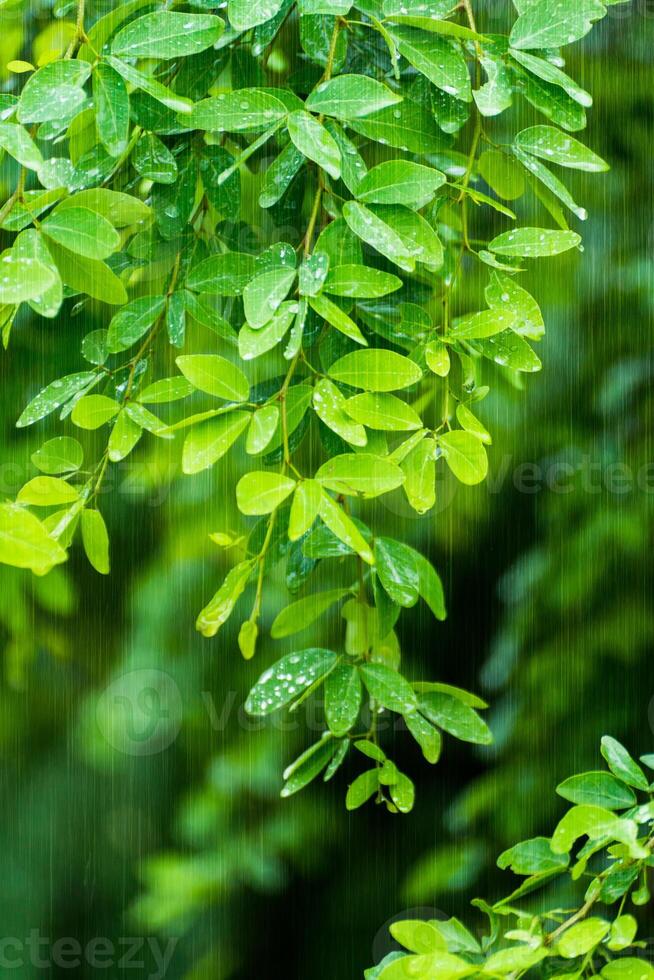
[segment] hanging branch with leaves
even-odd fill
[[[508,34],[492,33],[481,21],[498,15],[466,0],[298,0],[229,0],[225,20],[204,0],[170,8],[129,0],[102,16],[81,0],[63,51],[40,66],[18,62],[15,90],[0,94],[0,146],[15,163],[15,183],[0,212],[7,247],[0,260],[0,324],[5,347],[27,309],[48,320],[92,302],[108,322],[82,340],[83,370],[54,380],[30,400],[16,424],[26,428],[57,412],[65,428],[32,455],[39,472],[0,511],[0,560],[42,574],[64,560],[78,533],[93,568],[109,572],[109,541],[97,501],[108,470],[132,455],[143,436],[182,441],[181,469],[191,477],[219,464],[234,447],[254,462],[234,486],[238,510],[256,521],[246,535],[217,532],[213,540],[235,556],[230,572],[198,616],[197,628],[213,638],[241,600],[251,602],[237,639],[244,658],[254,656],[268,574],[282,564],[290,593],[304,593],[278,612],[269,631],[274,639],[295,635],[340,603],[346,631],[342,647],[294,649],[262,674],[246,701],[250,714],[264,716],[323,691],[326,734],[287,769],[284,795],[294,793],[322,772],[329,779],[353,746],[375,763],[349,787],[348,808],[374,797],[394,811],[411,810],[414,788],[379,746],[378,720],[384,711],[401,715],[429,763],[439,758],[442,732],[476,744],[491,741],[479,697],[445,684],[404,678],[395,626],[400,612],[423,600],[438,621],[446,616],[441,580],[428,559],[403,541],[376,534],[370,500],[399,492],[418,515],[428,515],[435,503],[436,466],[445,466],[466,486],[485,480],[492,437],[478,415],[490,383],[512,383],[542,367],[532,346],[545,332],[538,303],[517,280],[529,259],[545,259],[582,247],[566,216],[586,217],[559,176],[545,164],[589,173],[606,170],[605,162],[570,133],[583,129],[590,96],[566,74],[557,48],[582,38],[607,11],[599,0],[515,0],[516,16]],[[506,137],[493,120],[524,101],[547,119]],[[484,309],[474,308],[465,277],[487,275]],[[515,214],[523,200],[543,221],[526,225]],[[36,17],[29,5],[18,2],[6,16]],[[331,588],[314,589],[317,569]]]

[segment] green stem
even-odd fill
[[[78,0],[75,33],[68,47],[64,56],[64,60],[69,60],[72,56],[80,42],[84,40],[85,34],[84,22],[85,14],[85,6],[86,0]]]

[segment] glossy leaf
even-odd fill
[[[247,400],[250,388],[249,383],[240,368],[221,356],[212,354],[203,355],[184,355],[177,358],[176,363],[182,373],[194,387],[216,397],[238,402]]]
[[[145,15],[129,23],[118,32],[112,42],[112,54],[133,58],[137,57],[148,58],[174,58],[196,54],[214,44],[224,31],[224,22],[218,17],[208,14],[189,14],[163,10],[155,13]]]
[[[261,675],[249,694],[245,704],[246,711],[251,715],[264,716],[272,713],[287,704],[321,678],[326,676],[337,662],[337,655],[329,650],[318,648],[310,648],[284,657]]]

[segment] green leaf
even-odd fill
[[[321,486],[313,480],[303,480],[297,484],[294,494],[289,517],[288,535],[291,541],[296,541],[300,538],[312,527],[320,509],[322,494]]]
[[[182,399],[193,393],[194,387],[191,383],[184,378],[176,376],[177,377],[165,378],[161,379],[146,387],[138,396],[138,401],[143,404],[156,404],[167,403]]]
[[[501,366],[517,371],[531,373],[539,371],[542,366],[538,357],[524,339],[511,331],[486,339],[473,342],[474,346],[486,357]]]
[[[397,232],[368,208],[355,201],[347,201],[343,207],[343,215],[350,229],[366,244],[372,247],[406,271],[412,271],[415,267],[415,260],[412,254],[413,249],[409,247]]]
[[[525,152],[561,166],[591,173],[607,171],[609,168],[607,163],[580,142],[567,134],[553,127],[544,126],[534,126],[519,132],[515,138],[515,145]]]
[[[374,548],[377,574],[385,590],[394,602],[403,607],[411,607],[418,601],[419,593],[419,575],[414,550],[402,543],[389,538],[380,537],[376,539]]]
[[[51,475],[74,472],[81,467],[83,460],[83,448],[76,439],[69,437],[57,437],[46,442],[35,452],[31,455],[31,459],[35,466],[42,472]]]
[[[415,799],[415,788],[413,782],[404,774],[398,772],[396,781],[390,787],[390,796],[398,811],[402,813],[407,813],[411,811],[413,807]]]
[[[563,89],[566,94],[580,105],[589,109],[593,102],[592,96],[567,75],[558,67],[549,61],[526,52],[513,49],[510,52],[512,57],[531,72],[547,83],[558,86]]]
[[[472,101],[472,90],[465,60],[458,44],[410,27],[393,27],[389,32],[395,41],[400,54],[421,73],[427,77],[435,86],[454,98],[467,102]]]
[[[129,134],[129,98],[125,82],[121,76],[110,66],[100,61],[95,67],[93,74],[93,95],[97,130],[101,142],[111,157],[118,157],[126,150]]]
[[[336,589],[314,593],[291,604],[280,611],[273,622],[270,632],[272,637],[278,639],[292,635],[305,629],[316,621],[324,612],[349,593],[350,589]]]
[[[417,698],[410,685],[402,675],[384,664],[371,663],[360,666],[359,670],[371,697],[380,705],[392,711],[399,713],[409,712],[417,707]]]
[[[538,160],[521,150],[518,146],[513,146],[513,153],[530,174],[539,181],[557,198],[581,220],[586,220],[588,211],[578,205],[562,181],[549,170]]]
[[[632,791],[622,780],[611,774],[603,771],[597,771],[575,775],[565,780],[556,787],[556,792],[565,799],[577,804],[591,804],[611,810],[626,809],[636,804],[636,796]]]
[[[155,13],[147,14],[131,22],[117,32],[112,42],[112,54],[132,58],[159,58],[166,59],[194,55],[213,45],[223,33],[225,23],[219,18],[212,15],[182,13],[160,10]]]
[[[278,507],[293,491],[296,485],[295,480],[270,472],[260,471],[245,474],[239,481],[236,488],[236,495],[238,508],[244,515],[262,515],[270,513]]]
[[[125,81],[139,89],[170,110],[182,114],[184,119],[188,121],[194,105],[190,100],[178,95],[166,86],[122,60],[107,54],[104,59]]]
[[[235,31],[243,32],[273,19],[278,13],[282,7],[282,0],[228,0],[228,14],[230,22]]]
[[[337,144],[334,139],[320,122],[308,113],[300,110],[290,113],[287,122],[289,135],[293,143],[299,152],[322,168],[334,179],[339,179],[341,171],[341,155]]]
[[[96,372],[82,372],[63,377],[52,382],[38,393],[28,404],[17,421],[17,427],[24,427],[35,423],[60,407],[96,380]]]
[[[283,339],[295,318],[297,310],[297,304],[290,302],[284,302],[276,311],[263,328],[253,328],[246,324],[241,328],[238,338],[239,355],[245,361],[259,357],[271,350]]]
[[[283,120],[289,113],[282,101],[268,92],[253,88],[244,88],[205,99],[195,105],[188,117],[188,124],[194,128],[219,132],[236,132],[266,129]]]
[[[392,394],[386,393],[377,394],[367,393],[362,393],[347,400],[345,407],[347,414],[357,422],[373,429],[389,431],[408,431],[422,428],[422,421],[413,408]]]
[[[39,575],[43,575],[55,565],[66,561],[67,554],[60,544],[51,537],[37,517],[17,504],[9,503],[0,503],[0,562],[19,568],[27,568]]]
[[[642,770],[632,758],[626,749],[616,740],[609,736],[604,736],[601,741],[601,752],[613,774],[635,789],[648,790],[648,781]]]
[[[493,740],[492,735],[487,725],[479,716],[475,710],[456,697],[440,692],[432,692],[423,695],[420,699],[419,706],[421,711],[434,724],[461,740],[478,744],[486,745],[491,744]]]
[[[257,328],[261,327],[269,322],[287,296],[296,276],[295,269],[290,269],[280,266],[257,275],[251,279],[243,290],[243,300],[246,319],[250,326]]]
[[[105,259],[120,247],[120,236],[109,221],[90,209],[81,207],[72,207],[64,210],[57,209],[41,223],[41,230],[51,239],[72,252],[93,260]]]
[[[22,91],[18,107],[18,118],[21,123],[39,123],[69,118],[85,103],[86,97],[82,87],[91,74],[91,64],[77,59],[55,61],[42,67],[29,77]]]
[[[290,142],[280,153],[267,170],[259,197],[259,205],[262,209],[271,207],[281,199],[291,184],[294,178],[304,163],[305,159],[303,154]]]
[[[154,324],[164,309],[165,301],[164,297],[153,295],[138,298],[130,302],[114,315],[109,325],[106,341],[108,352],[115,353],[127,349],[139,340]]]
[[[488,471],[488,460],[483,443],[475,436],[468,432],[461,430],[454,430],[441,435],[438,440],[440,448],[449,467],[456,478],[465,485],[474,485],[484,481]]]
[[[365,116],[348,121],[349,128],[371,140],[413,153],[434,153],[442,150],[444,143],[443,135],[432,115],[421,105],[408,99],[400,103],[380,110]]]
[[[351,352],[338,360],[329,369],[329,376],[335,380],[368,391],[382,392],[398,390],[409,387],[421,380],[422,372],[419,366],[408,358],[391,351],[377,348]]]
[[[117,462],[128,456],[139,440],[142,434],[142,428],[132,420],[127,412],[123,408],[118,415],[109,437],[108,446],[108,454],[110,462]]]
[[[366,757],[378,762],[382,763],[386,761],[386,755],[379,745],[367,738],[361,738],[354,742],[354,747]]]
[[[212,354],[200,354],[196,355],[183,355],[175,359],[176,363],[182,373],[193,386],[199,390],[214,396],[232,401],[240,402],[248,400],[250,388],[248,380],[238,366],[218,355]]]
[[[250,414],[240,411],[235,411],[193,427],[185,438],[182,457],[182,471],[187,474],[195,474],[211,466],[226,454],[250,422]]]
[[[248,714],[256,716],[267,716],[287,704],[330,672],[338,660],[337,655],[330,650],[319,648],[311,648],[286,655],[265,671],[251,690],[245,703],[245,708]]]
[[[277,404],[270,404],[258,409],[252,416],[246,442],[246,452],[254,456],[264,451],[271,441],[280,422],[280,410]]]
[[[333,756],[337,747],[336,741],[326,732],[321,739],[308,749],[285,770],[283,775],[286,782],[280,794],[282,798],[286,798],[298,792],[319,775]]]
[[[188,287],[201,293],[225,296],[234,296],[241,295],[246,285],[256,275],[256,260],[253,255],[235,252],[227,252],[222,254],[213,255],[201,262],[192,269],[187,281]]]
[[[333,116],[346,120],[368,115],[401,102],[402,96],[394,92],[387,86],[366,75],[345,74],[321,83],[311,92],[306,101],[306,108],[314,112]]]
[[[328,726],[333,734],[338,737],[343,736],[352,729],[357,720],[361,706],[362,698],[362,688],[359,670],[355,666],[345,663],[339,663],[328,676],[325,683],[325,714]]]
[[[17,124],[1,122],[0,127],[0,149],[3,149],[20,164],[25,168],[38,171],[44,163],[41,153],[25,128]]]
[[[591,30],[593,22],[605,16],[605,7],[597,0],[576,0],[572,3],[565,0],[537,0],[524,10],[514,24],[509,39],[511,46],[518,49],[555,48],[571,43],[581,38]]]
[[[618,916],[612,923],[609,938],[607,941],[607,948],[613,951],[620,951],[632,945],[637,933],[638,924],[635,918],[628,914]]]
[[[230,570],[219,590],[215,594],[209,603],[203,609],[198,616],[196,623],[196,629],[206,637],[213,637],[230,616],[237,602],[244,590],[256,564],[255,560],[248,560],[240,563]]]
[[[317,251],[305,259],[302,264],[299,271],[299,289],[300,295],[314,297],[320,292],[327,277],[329,269],[330,259],[327,253]]]
[[[505,200],[514,200],[524,195],[525,185],[524,173],[518,165],[510,156],[495,150],[486,150],[479,156],[478,165],[479,172],[489,186],[497,195]]]
[[[586,124],[586,114],[583,107],[558,86],[546,82],[530,74],[525,73],[523,94],[530,103],[547,118],[565,130],[575,132],[585,128]]]
[[[330,294],[348,298],[363,299],[380,298],[401,288],[403,284],[398,277],[375,268],[356,264],[346,264],[330,269],[324,284],[324,291]]]
[[[423,438],[409,452],[400,463],[402,469],[405,475],[405,481],[403,488],[410,506],[419,514],[424,514],[434,506],[436,500],[435,483],[435,458],[437,447],[435,440],[431,438]]]
[[[637,826],[634,822],[620,818],[607,809],[591,805],[579,805],[571,808],[559,822],[552,836],[551,847],[554,853],[559,854],[569,853],[575,842],[580,836],[586,836],[593,841],[607,837],[629,844],[635,841],[637,834]]]
[[[71,418],[74,424],[81,428],[88,430],[94,430],[100,427],[117,415],[120,409],[119,405],[115,400],[103,395],[87,395],[76,401],[72,411]]]
[[[605,964],[601,970],[601,976],[606,980],[654,980],[654,968],[641,956],[637,957],[625,957],[617,959]]]
[[[513,98],[513,90],[511,76],[504,61],[486,52],[480,56],[479,60],[487,77],[487,81],[479,88],[472,93],[474,100],[481,115],[487,117],[492,117],[500,114],[511,106]]]
[[[558,954],[566,958],[573,958],[584,955],[589,952],[603,940],[609,931],[609,923],[599,918],[591,917],[582,922],[578,922],[569,927],[558,940],[556,947]]]
[[[427,953],[447,949],[446,943],[442,935],[431,922],[418,919],[414,920],[397,921],[390,924],[389,931],[395,940],[411,952],[420,953]]]
[[[309,304],[314,311],[342,334],[363,346],[367,346],[367,340],[355,322],[334,303],[325,296],[321,295],[309,298]]]
[[[568,865],[568,855],[553,854],[550,845],[550,839],[543,837],[537,837],[519,843],[502,852],[497,860],[498,867],[502,869],[510,868],[515,874],[524,875],[540,874],[560,869],[565,869]]]
[[[152,212],[149,206],[139,199],[129,194],[113,191],[100,187],[86,189],[66,198],[57,205],[58,213],[70,208],[84,207],[94,212],[110,221],[114,227],[119,228],[146,222],[152,217]]]
[[[443,247],[435,231],[422,215],[411,209],[403,206],[371,205],[371,212],[399,237],[411,259],[424,264],[429,268],[435,270],[440,268],[443,264]],[[402,265],[397,259],[390,256],[397,264]]]
[[[491,241],[489,245],[490,250],[500,255],[524,257],[545,257],[554,256],[578,246],[582,240],[576,232],[524,227],[501,234]]]
[[[14,304],[36,299],[56,284],[55,274],[52,269],[36,258],[28,257],[22,257],[12,252],[5,252],[0,259],[0,304]]]
[[[425,359],[429,369],[440,377],[446,377],[449,373],[451,365],[449,352],[446,346],[439,340],[432,340],[427,345],[425,349]]]
[[[423,555],[412,549],[418,572],[418,587],[420,595],[429,607],[436,619],[442,621],[446,619],[446,611],[443,588],[440,578],[431,564]]]
[[[321,378],[315,386],[312,403],[315,412],[324,424],[348,443],[355,446],[362,447],[367,444],[367,435],[362,425],[353,422],[346,409],[346,400],[337,387],[328,378]]]
[[[93,568],[101,574],[109,574],[110,570],[109,549],[109,541],[105,523],[100,511],[93,509],[84,509],[81,515],[81,530],[84,549],[88,559]]]
[[[440,757],[442,740],[439,731],[415,709],[404,714],[404,719],[408,729],[421,748],[424,757],[430,764],[435,764]]]
[[[458,318],[453,324],[449,333],[449,337],[458,340],[480,339],[492,336],[512,327],[515,322],[515,316],[510,309],[492,309]]]
[[[490,281],[485,292],[485,298],[488,305],[494,309],[507,309],[514,313],[516,318],[511,327],[515,333],[533,340],[541,339],[545,331],[545,326],[542,314],[537,302],[525,289],[517,284],[512,277],[498,271],[492,271]]]
[[[521,945],[500,950],[487,958],[483,967],[492,975],[506,975],[525,972],[535,966],[546,957],[547,951],[541,948],[533,948],[528,945]]]
[[[35,259],[40,265],[45,266],[54,278],[52,284],[40,290],[39,294],[30,298],[28,302],[32,309],[40,315],[49,318],[56,316],[60,310],[63,299],[63,285],[61,277],[43,237],[36,230],[28,229],[19,234],[14,242],[13,255],[19,259]],[[42,282],[43,272],[33,266],[29,276],[30,291]],[[3,286],[0,282],[0,294]]]
[[[464,403],[458,403],[456,410],[456,418],[461,427],[472,434],[484,444],[492,444],[492,438],[490,434],[484,426]]]
[[[252,659],[256,651],[256,643],[258,636],[258,628],[257,623],[251,620],[246,620],[241,624],[237,640],[240,652],[245,660]]]
[[[377,791],[378,787],[378,769],[371,769],[360,774],[350,785],[347,790],[345,806],[348,811],[357,809],[367,802]]]
[[[72,503],[78,500],[79,494],[76,488],[60,478],[51,476],[40,476],[32,479],[22,487],[17,496],[16,503],[35,506],[48,506]]]
[[[136,423],[139,427],[161,438],[172,439],[173,435],[168,430],[168,426],[142,405],[134,401],[127,402],[126,409],[125,409],[131,420]]]
[[[174,156],[165,144],[153,133],[143,133],[140,138],[131,156],[131,161],[136,171],[143,177],[159,183],[170,184],[174,183],[177,178],[177,166]]]
[[[446,181],[446,176],[436,169],[406,160],[390,160],[379,164],[368,171],[359,183],[356,196],[361,201],[366,203],[389,204],[403,204],[420,209],[432,200],[436,192]]]
[[[358,554],[367,564],[374,565],[375,561],[373,553],[365,539],[354,522],[328,494],[323,493],[320,501],[319,515],[331,533],[350,549]]]
[[[360,494],[369,498],[378,496],[391,491],[401,485],[404,480],[404,475],[397,464],[386,458],[368,453],[355,453],[335,456],[321,465],[315,476],[316,481],[325,487],[346,495],[356,495]]]

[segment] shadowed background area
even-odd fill
[[[495,746],[479,749],[449,739],[438,767],[421,763],[404,730],[388,731],[394,758],[417,784],[417,804],[411,816],[392,816],[374,805],[348,815],[343,806],[348,766],[327,789],[320,784],[289,800],[279,800],[280,771],[308,742],[312,707],[300,721],[247,719],[241,705],[258,672],[292,646],[264,638],[254,663],[243,663],[236,646],[237,618],[211,641],[194,631],[195,615],[225,572],[226,560],[207,534],[239,526],[232,491],[242,460],[182,479],[178,444],[145,440],[134,464],[112,467],[101,502],[112,537],[112,575],[92,574],[79,550],[43,580],[0,565],[0,637],[4,654],[0,688],[0,938],[32,939],[29,955],[8,975],[25,978],[70,975],[71,967],[51,962],[54,943],[71,936],[88,951],[74,975],[90,978],[111,957],[111,976],[152,975],[191,980],[264,977],[354,978],[391,948],[385,926],[395,917],[461,913],[475,894],[492,896],[507,887],[494,863],[496,854],[515,840],[546,831],[561,811],[552,787],[575,769],[596,768],[599,737],[608,731],[638,752],[652,752],[654,715],[651,523],[654,476],[652,437],[652,135],[654,131],[654,5],[638,0],[613,9],[584,41],[570,49],[569,72],[595,96],[584,141],[612,165],[603,176],[574,175],[573,189],[590,214],[583,229],[585,254],[555,260],[525,281],[542,306],[548,333],[538,350],[545,367],[518,392],[498,383],[483,405],[483,419],[494,434],[488,483],[468,490],[440,472],[436,510],[420,520],[396,497],[378,505],[377,518],[397,537],[427,549],[445,584],[450,616],[440,625],[418,606],[402,620],[401,641],[407,670],[477,691],[489,701]],[[15,430],[15,420],[29,397],[55,376],[79,370],[79,343],[95,323],[92,303],[75,315],[69,303],[52,323],[21,317],[0,363],[3,385],[0,490],[10,498],[27,478],[30,456],[51,430]],[[0,64],[24,55],[19,22],[11,20],[0,38]],[[263,618],[268,625],[286,594],[281,574],[268,580]],[[465,287],[481,297],[484,279],[471,265]],[[3,198],[16,177],[10,162],[2,170]],[[49,5],[41,5],[42,29],[58,24]],[[525,126],[537,118],[526,108]]]

